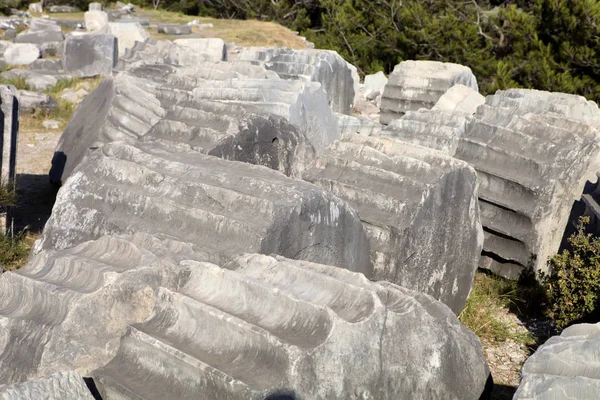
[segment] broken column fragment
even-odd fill
[[[0,384],[35,379],[57,370],[71,370],[93,378],[102,398],[196,399],[199,393],[215,399],[264,399],[279,393],[309,399],[353,398],[357,393],[366,398],[456,398],[477,400],[482,393],[489,374],[478,338],[460,323],[447,307],[428,296],[386,282],[376,283],[342,268],[273,256],[250,254],[238,256],[222,267],[204,261],[193,244],[142,234],[103,237],[64,251],[46,251],[34,257],[21,271],[0,275]],[[341,369],[346,379],[339,380]]]
[[[50,176],[52,181],[58,184],[65,181],[74,169],[89,153],[103,144],[118,140],[133,142],[151,132],[148,140],[166,140],[185,144],[198,151],[228,159],[264,165],[282,172],[289,176],[299,176],[301,172],[314,158],[314,148],[303,132],[282,118],[271,114],[250,112],[247,108],[231,103],[195,99],[192,93],[193,89],[206,84],[206,80],[244,79],[248,77],[265,79],[272,77],[273,73],[256,66],[221,63],[203,63],[191,68],[182,68],[161,64],[153,65],[141,64],[137,66],[130,64],[128,73],[122,73],[114,78],[108,78],[84,100],[65,130],[57,146]]]
[[[562,399],[595,400],[600,392],[600,365],[597,355],[600,344],[600,324],[576,324],[567,328],[558,336],[551,337],[547,342],[539,347],[534,354],[530,356],[523,366],[522,379],[518,389],[514,396],[514,400],[525,400],[532,399],[547,400]]]
[[[457,84],[461,84],[478,91],[477,81],[470,68],[457,64],[432,61],[403,61],[395,67],[384,90],[381,103],[381,123],[386,125],[395,119],[399,118],[408,111],[416,111],[422,108],[431,109],[448,89]]]
[[[105,143],[117,140],[133,141],[142,136],[165,115],[165,111],[151,91],[152,86],[151,82],[130,76],[120,76],[115,78],[107,78],[89,95],[82,102],[68,124],[57,145],[53,159],[50,174],[50,181],[56,184],[60,184],[66,180],[76,166],[91,152]]]
[[[597,106],[578,96],[517,89],[499,92],[486,98],[486,103],[478,108],[474,118],[468,122],[465,134],[456,153],[457,157],[470,163],[477,170],[480,181],[480,207],[486,237],[480,266],[506,277],[516,279],[524,269],[547,271],[547,259],[558,250],[573,202],[580,197],[586,180],[596,181],[596,172],[600,170],[600,133],[583,120],[600,115]]]
[[[320,82],[327,95],[330,106],[334,112],[351,115],[358,91],[359,79],[356,68],[348,64],[336,51],[311,49],[303,50],[295,50],[287,48],[273,48],[251,47],[242,50],[235,61],[243,61],[263,65],[268,69],[277,72],[283,79],[300,80],[308,82]]]
[[[90,154],[87,160],[79,165],[60,190],[51,216],[36,249],[63,249],[106,234],[133,232],[146,232],[191,242],[206,250],[208,260],[221,264],[232,256],[248,251],[277,254],[339,266],[347,265],[371,277],[371,267],[367,239],[356,213],[347,204],[320,188],[288,177],[265,167],[224,160],[202,154],[185,146],[163,142],[136,142],[132,146],[120,141],[109,143]]]
[[[293,125],[297,126],[306,136],[314,148],[317,154],[339,137],[335,119],[327,103],[327,97],[320,84],[315,82],[257,79],[207,81],[200,87],[193,90],[193,94],[196,99],[200,99],[216,101],[238,105],[251,112],[274,114],[283,117]]]
[[[464,135],[466,126],[467,118],[463,113],[440,110],[427,110],[423,109],[418,111],[407,111],[402,117],[394,120],[381,131],[381,136],[387,136],[396,138],[406,142],[435,149],[443,152],[453,157],[459,145],[460,138]]]
[[[474,169],[466,163],[448,156],[438,151],[385,137],[367,137],[356,135],[347,135],[335,142],[317,159],[314,167],[305,172],[303,178],[328,190],[346,201],[358,211],[371,245],[371,256],[377,280],[386,280],[430,295],[446,304],[457,314],[462,310],[471,288],[483,241],[477,201],[477,178]]]
[[[432,109],[433,110],[438,110],[459,113],[474,114],[479,106],[485,103],[485,97],[471,87],[460,84],[456,84],[446,91],[440,98]]]

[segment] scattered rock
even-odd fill
[[[28,65],[32,63],[41,56],[40,49],[35,44],[27,43],[17,43],[7,48],[4,52],[3,57],[8,64],[13,65]]]
[[[104,33],[108,33],[108,29],[109,19],[107,13],[99,10],[91,10],[86,12],[85,12],[84,16],[86,29],[90,32]]]
[[[443,94],[432,109],[435,110],[439,110],[460,113],[474,114],[479,106],[485,103],[485,97],[472,88],[460,84],[456,84],[449,89],[444,95]]]
[[[44,91],[56,85],[58,81],[56,77],[51,75],[31,74],[25,79],[30,89],[36,91]]]
[[[38,3],[33,3],[29,4],[28,9],[30,13],[35,14],[42,14],[43,12],[42,2],[36,2]]]
[[[106,34],[90,34],[79,36],[71,36],[67,38],[64,48],[63,63],[63,69],[74,76],[85,77],[90,77],[105,74],[112,74],[112,70],[116,66],[118,58],[118,44],[117,40],[114,36]]]
[[[55,21],[42,18],[32,18],[29,29],[22,32],[17,35],[14,40],[17,43],[30,43],[40,45],[47,42],[62,42],[64,39],[60,26]]]
[[[35,70],[39,70],[57,72],[57,73],[62,71],[62,61],[58,59],[37,59],[30,65],[29,69],[33,71]]]
[[[42,57],[62,57],[64,45],[64,41],[59,42],[45,42],[39,45]]]
[[[383,93],[385,87],[388,82],[388,79],[383,72],[380,71],[375,74],[365,76],[364,83],[365,90],[369,90],[372,92],[378,92]]]
[[[55,6],[50,6],[48,9],[50,13],[72,13],[78,12],[82,11],[78,9],[78,8],[66,5],[53,5]]]
[[[17,33],[15,29],[9,29],[11,28],[7,29],[4,32],[3,38],[6,40],[12,40],[16,37]]]
[[[47,129],[59,129],[60,125],[59,121],[53,120],[46,120],[42,122],[43,126]]]
[[[13,45],[13,43],[9,41],[1,40],[0,41],[0,56],[2,56],[7,49]]]
[[[138,22],[109,22],[109,33],[116,37],[118,40],[118,53],[119,57],[125,54],[126,50],[133,48],[136,42],[143,42],[150,37],[144,28]]]
[[[19,90],[19,95],[20,109],[23,111],[32,111],[36,110],[47,111],[52,111],[57,109],[58,105],[56,101],[53,97],[46,94],[23,90]]]
[[[187,25],[186,25],[167,24],[169,25],[159,25],[157,29],[158,29],[158,33],[161,33],[171,35],[184,35],[191,34],[191,26]]]

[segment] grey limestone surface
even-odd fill
[[[541,346],[535,352],[524,364],[522,373],[523,377],[519,387],[514,396],[513,400],[590,400],[597,399],[600,394],[600,359],[597,352],[600,347],[600,324],[578,324],[565,329],[560,336],[554,336]]]
[[[597,105],[578,96],[519,89],[499,92],[486,98],[485,104],[478,107],[474,117],[468,121],[465,133],[456,152],[457,157],[470,163],[477,170],[480,182],[480,204],[485,235],[484,251],[480,266],[510,278],[517,278],[524,269],[547,272],[547,259],[558,250],[574,202],[581,197],[586,180],[595,181],[600,167],[600,134],[591,124],[600,114]]]
[[[160,399],[165,398],[264,399],[279,393],[309,399],[354,398],[479,399],[489,374],[477,336],[461,325],[450,309],[426,295],[387,283],[370,282],[363,275],[340,268],[275,256],[243,254],[222,265],[205,262],[190,243],[138,233],[124,236],[105,236],[64,251],[45,251],[32,258],[22,271],[0,275],[0,383],[13,383],[45,377],[48,371],[65,370],[92,377],[103,399]],[[76,374],[69,374],[70,380],[77,380]]]
[[[176,143],[135,141],[132,145],[121,142],[108,143],[94,151],[73,172],[60,189],[52,214],[35,249],[65,249],[100,236],[115,233],[142,232],[189,241],[203,249],[209,260],[220,264],[231,257],[246,251],[278,254],[338,266],[348,266],[370,277],[372,273],[368,241],[355,211],[343,201],[323,189],[305,182],[289,178],[277,171],[243,162],[229,161],[206,155]]]
[[[477,201],[478,182],[475,170],[466,163],[438,151],[386,137],[371,137],[349,134],[332,144],[317,160],[314,166],[303,175],[305,179],[331,191],[337,196],[345,200],[358,211],[370,241],[371,257],[375,270],[375,279],[389,281],[430,295],[446,304],[457,314],[462,310],[472,286],[479,259],[483,238]]]
[[[87,34],[89,35],[71,36],[65,40],[63,55],[62,59],[63,69],[70,74],[80,77],[90,77],[105,74],[111,74],[118,61],[118,41],[116,37],[106,34]]]
[[[50,376],[11,385],[0,385],[0,400],[18,400],[33,399],[56,400],[93,400],[94,398],[85,383],[82,377],[74,372],[71,371],[67,372],[59,372]]]
[[[327,94],[329,104],[334,112],[350,115],[356,102],[355,99],[358,93],[359,78],[355,67],[350,65],[336,51],[311,49],[303,50],[295,50],[284,48],[249,47],[242,50],[235,59],[239,62],[249,62],[264,65],[267,69],[277,72],[283,79],[300,80],[311,82],[319,82]]]
[[[477,81],[470,68],[457,64],[432,61],[404,61],[394,67],[383,92],[381,104],[381,117],[380,122],[385,125],[402,116],[408,111],[417,111],[422,108],[431,109],[448,89],[457,84],[461,84],[478,91]]]

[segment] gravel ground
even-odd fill
[[[508,400],[512,398],[519,384],[523,364],[536,348],[550,337],[556,333],[552,325],[548,320],[536,319],[522,320],[506,308],[499,308],[495,317],[506,325],[514,336],[521,337],[531,334],[536,343],[530,345],[511,339],[501,342],[490,342],[482,340],[483,350],[494,380],[495,388],[492,396],[492,400]]]

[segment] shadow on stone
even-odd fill
[[[52,165],[49,174],[50,182],[54,185],[60,186],[62,183],[62,177],[66,164],[67,160],[67,156],[63,151],[58,151],[54,153],[51,163]]]
[[[15,232],[20,232],[24,230],[40,234],[46,222],[50,216],[58,188],[50,183],[47,175],[17,174],[17,194],[16,205],[14,211],[15,218],[14,222]]]

